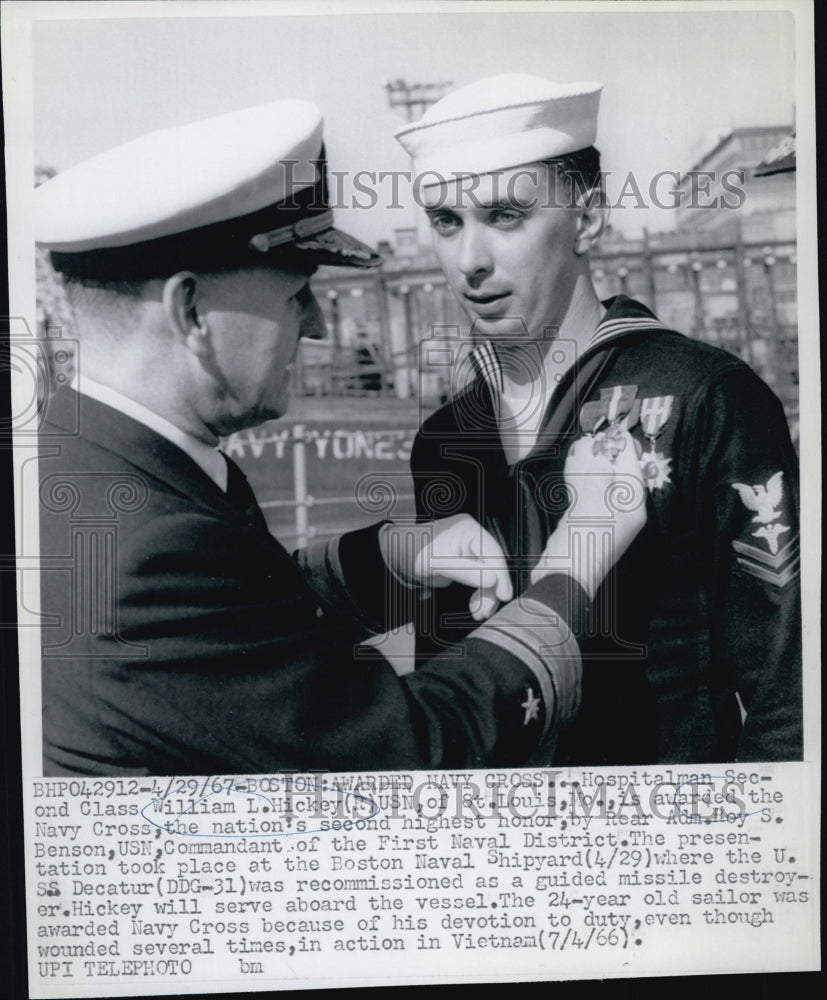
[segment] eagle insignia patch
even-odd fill
[[[751,486],[741,483],[732,483],[733,487],[738,493],[748,510],[755,512],[753,521],[765,524],[775,520],[781,515],[776,509],[783,498],[783,473],[779,471],[769,478],[766,484],[758,484]]]
[[[750,535],[765,542],[767,548],[735,540],[733,544],[741,568],[750,574],[775,586],[784,586],[798,575],[799,557],[797,534],[791,539],[782,537],[791,531],[790,526],[781,522],[782,512],[780,508],[784,495],[783,472],[779,471],[770,476],[766,483],[751,484],[737,483],[732,484],[748,511],[754,515],[750,521],[758,526]],[[785,543],[782,549],[781,540]]]

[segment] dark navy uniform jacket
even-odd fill
[[[565,576],[550,576],[533,588],[524,606],[509,605],[467,640],[468,656],[445,655],[402,679],[376,652],[357,645],[368,634],[409,619],[416,594],[388,574],[378,547],[378,525],[311,547],[294,560],[269,532],[252,495],[225,494],[184,452],[146,426],[95,400],[63,388],[52,399],[41,431],[39,460],[44,774],[208,774],[273,772],[282,768],[346,770],[519,764],[575,713],[580,693],[580,663],[576,637],[586,604],[585,594]]]
[[[582,640],[583,682],[581,710],[559,740],[553,760],[558,763],[604,764],[802,759],[801,631],[798,577],[797,464],[781,405],[769,388],[736,356],[664,329],[645,307],[622,295],[612,301],[583,355],[553,391],[536,445],[528,456],[509,467],[504,455],[496,419],[496,379],[481,376],[424,423],[413,447],[412,466],[419,516],[467,511],[498,537],[511,555],[518,594],[567,502],[562,485],[562,464],[572,441],[585,434],[599,435],[623,420],[638,443],[648,496],[648,523],[596,596],[587,636]],[[422,604],[418,618],[418,653],[427,658],[447,643],[459,643],[469,627],[461,587],[455,586]]]

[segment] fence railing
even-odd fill
[[[263,511],[272,510],[294,510],[293,531],[279,530],[279,537],[293,542],[297,548],[302,548],[312,539],[337,534],[338,530],[312,524],[312,513],[316,508],[338,505],[352,505],[354,512],[353,521],[359,520],[359,515],[368,513],[359,507],[358,500],[354,492],[343,495],[328,495],[316,497],[310,492],[307,457],[308,434],[305,424],[294,424],[291,435],[293,499],[262,500],[259,504]],[[413,501],[413,493],[401,493],[396,495],[396,501]]]

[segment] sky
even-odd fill
[[[447,12],[404,13],[405,4],[385,4],[385,12],[338,13],[348,6],[327,4],[335,13],[318,14],[319,6],[299,5],[302,14],[284,14],[296,4],[217,3],[109,4],[107,8],[71,2],[41,7],[53,18],[36,21],[33,35],[34,162],[60,169],[148,131],[285,97],[314,100],[323,110],[330,168],[352,174],[360,170],[405,171],[409,160],[391,135],[405,120],[388,106],[383,84],[390,79],[463,85],[485,75],[507,72],[533,73],[562,82],[592,80],[604,83],[597,140],[615,195],[629,170],[645,183],[660,170],[690,170],[718,136],[739,125],[792,125],[795,108],[793,22],[789,12],[705,9],[656,11],[639,4],[635,10],[598,10],[594,3],[572,13],[561,4],[466,5]],[[337,214],[339,224],[369,241],[390,237],[392,229],[414,224],[416,211],[403,185],[404,208],[389,208],[391,188],[379,187],[380,205],[369,210],[349,209]],[[627,233],[671,228],[674,213],[638,210],[614,213],[613,224]],[[137,10],[145,16],[99,18],[100,12],[124,14]]]

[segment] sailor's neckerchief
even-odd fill
[[[567,380],[570,372],[577,369],[585,400],[585,383],[591,382],[595,374],[591,370],[594,366],[588,364],[596,348],[604,346],[633,332],[663,330],[663,325],[646,306],[624,295],[618,295],[602,303],[607,311],[595,329],[580,357],[574,362],[563,379]],[[469,357],[471,370],[477,379],[481,380],[488,390],[494,415],[499,423],[499,402],[504,390],[503,363],[495,341],[486,341],[473,349]],[[541,422],[531,450],[535,449],[539,440],[547,435],[550,423],[557,423],[548,411],[550,401],[557,387],[551,389],[544,403],[545,416]]]

